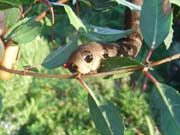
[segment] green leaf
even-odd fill
[[[119,57],[112,57],[108,58],[101,63],[101,66],[98,72],[105,72],[115,70],[123,69],[137,66],[142,66],[142,64],[138,61],[134,59],[126,57],[121,57],[117,56]]]
[[[173,88],[165,84],[157,83],[156,86],[157,89],[153,89],[152,93],[151,94],[151,99],[153,107],[152,110],[156,118],[161,131],[162,131],[163,135],[180,135],[180,94]]]
[[[171,18],[171,22],[169,32],[167,36],[164,41],[166,48],[167,50],[169,48],[173,40],[173,35],[174,31],[172,25],[173,27],[173,15]]]
[[[118,5],[119,4],[129,7],[131,10],[136,10],[140,11],[141,9],[141,7],[131,3],[125,0],[100,0],[102,1],[96,0],[88,0],[96,10],[103,10],[111,8]]]
[[[20,44],[23,44],[29,42],[33,40],[39,35],[40,35],[42,30],[42,26],[41,23],[35,21],[30,19],[31,20],[29,20],[25,22],[24,21],[23,19],[22,22],[23,23],[18,23],[18,26],[17,24],[15,28],[14,26],[12,30],[11,28],[11,32],[7,34],[5,38],[8,39],[12,40]]]
[[[178,0],[170,0],[170,4],[171,3],[178,5],[180,8],[180,1]]]
[[[77,47],[77,36],[72,40],[69,43],[63,47],[58,48],[57,50],[49,54],[45,59],[42,64],[42,66],[43,66],[49,69],[57,68],[57,67],[61,66],[65,63],[66,63],[68,59],[71,54]]]
[[[0,4],[3,3],[1,4],[5,4],[18,7],[19,6],[21,6],[23,4],[34,4],[32,3],[36,0],[0,0]]]
[[[19,18],[21,13],[20,12],[19,8],[7,8],[9,9],[2,10],[1,9],[0,14],[3,14],[3,24],[5,28],[9,28],[16,24]]]
[[[0,96],[0,113],[2,109],[2,98]]]
[[[171,19],[171,14],[169,13],[166,14],[164,13],[163,12],[162,4],[163,0],[145,0],[142,6],[140,20],[140,25],[141,31],[143,35],[145,41],[148,45],[150,48],[152,44],[154,48],[158,47],[164,40],[168,34],[170,29]]]
[[[70,22],[74,27],[77,31],[81,31],[84,32],[85,31],[86,32],[87,31],[86,27],[83,23],[76,15],[73,11],[70,6],[63,4],[55,3],[51,3],[54,5],[60,6],[64,6],[66,12],[70,21]]]
[[[98,94],[94,94],[94,96],[93,97],[89,95],[88,96],[88,102],[91,116],[95,124],[97,129],[101,134],[102,135],[124,135],[124,126],[123,121],[121,117],[121,116],[116,108],[113,103],[105,98]]]
[[[90,25],[86,27],[90,28],[89,29],[87,34],[85,34],[87,37],[88,38],[91,40],[95,41],[104,42],[115,41],[124,37],[132,33],[134,31],[130,29],[131,30],[119,30],[107,28],[100,27],[91,25]]]
[[[20,0],[0,0],[0,3],[3,3],[8,4],[14,6],[20,6],[22,4]]]
[[[131,3],[126,0],[112,0],[110,1],[115,1],[119,4],[121,4],[128,7],[132,10],[140,11],[141,9],[141,7],[132,3]]]
[[[145,117],[148,127],[149,131],[149,135],[155,135],[154,126],[153,128],[153,123],[152,123],[150,118],[149,118],[147,114]]]
[[[20,0],[22,4],[28,4],[28,5],[32,4],[36,2],[36,0]]]
[[[118,5],[117,2],[116,2],[109,0],[100,0],[102,1],[96,0],[87,0],[91,3],[90,4],[94,9],[99,11],[109,9],[113,7]]]

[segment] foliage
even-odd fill
[[[165,135],[175,134],[179,135],[180,126],[179,115],[180,95],[173,87],[178,86],[172,83],[162,74],[162,70],[170,73],[166,70],[172,66],[167,64],[163,67],[155,68],[151,72],[154,77],[158,78],[158,82],[150,78],[152,82],[143,83],[146,78],[140,73],[136,73],[135,76],[127,77],[127,73],[119,76],[117,80],[112,80],[111,77],[106,77],[107,80],[101,79],[89,79],[85,80],[92,90],[89,90],[89,94],[83,90],[81,84],[74,80],[43,79],[32,77],[15,76],[12,81],[0,81],[0,108],[1,112],[0,117],[0,134],[18,134],[22,135],[26,134],[33,135],[45,134],[84,135],[92,134],[125,135],[133,135],[134,133],[156,135],[155,129],[158,127],[158,131]],[[104,0],[103,4],[96,0],[80,1],[81,6],[80,11],[80,17],[76,16],[74,5],[70,2],[62,4],[52,2],[55,15],[54,34],[55,40],[51,43],[49,39],[51,30],[50,18],[53,17],[48,15],[38,22],[36,16],[47,9],[47,3],[36,4],[30,12],[22,19],[21,12],[18,7],[21,6],[24,10],[36,1],[32,0],[27,1],[23,0],[9,1],[0,0],[2,27],[0,24],[0,31],[7,30],[6,32],[0,33],[4,43],[8,43],[10,41],[21,46],[19,57],[17,65],[17,69],[23,69],[23,66],[38,64],[42,66],[38,71],[42,73],[65,74],[70,73],[62,68],[54,69],[64,64],[77,45],[91,40],[100,41],[114,41],[125,37],[133,31],[131,30],[122,30],[125,5],[128,6],[131,10],[141,10],[140,25],[145,42],[137,59],[123,58],[116,57],[105,60],[102,64],[99,72],[106,71],[115,71],[136,66],[149,67],[143,63],[149,48],[156,49],[153,53],[151,60],[161,59],[162,56],[170,56],[179,52],[177,48],[170,47],[170,50],[166,50],[162,47],[163,43],[169,32],[172,24],[175,26],[180,17],[178,5],[173,7],[177,10],[168,12],[163,8],[167,6],[163,0],[145,1],[141,9],[140,7],[123,0]],[[176,71],[171,77],[171,82],[174,82],[174,77],[180,69],[179,61],[174,61]],[[174,27],[175,36],[172,44],[179,45],[178,33],[177,27]],[[147,85],[149,91],[145,93],[139,90],[142,85]],[[180,5],[178,1],[172,0],[173,4]],[[128,86],[133,83],[134,87]],[[59,48],[54,51],[51,51],[55,48]],[[144,73],[151,73],[145,70]],[[159,83],[161,79],[164,83]],[[123,79],[118,79],[123,76]],[[116,17],[113,18],[114,13]]]

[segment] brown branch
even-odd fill
[[[92,91],[84,81],[84,79],[83,81],[81,77],[80,77],[76,79],[79,80],[79,81],[82,85],[84,87],[94,100],[96,100],[96,98],[93,92]]]
[[[77,74],[69,75],[65,75],[49,74],[37,73],[29,71],[23,70],[19,70],[9,69],[5,67],[1,66],[0,65],[0,69],[10,73],[15,74],[26,76],[31,76],[45,78],[51,78],[66,79],[70,79],[77,78]],[[81,78],[86,78],[95,77],[106,76],[115,74],[119,74],[131,72],[139,70],[141,70],[145,67],[141,66],[137,66],[135,67],[127,68],[119,70],[106,72],[96,73],[87,74],[81,75]]]
[[[156,62],[154,62],[148,65],[147,67],[143,66],[137,66],[126,68],[125,68],[118,70],[111,71],[98,73],[92,73],[81,75],[81,78],[85,78],[98,77],[107,76],[109,75],[120,74],[136,71],[142,71],[146,72],[150,69],[149,68],[157,66],[161,64],[169,62],[173,60],[180,59],[180,54],[176,54],[176,55],[160,60]],[[47,74],[39,73],[23,70],[21,70],[9,69],[0,65],[0,69],[10,73],[20,75],[27,76],[31,76],[45,78],[51,78],[66,79],[70,79],[77,78],[77,74],[69,75],[63,75],[51,74]]]
[[[180,59],[180,53],[175,55],[174,55],[170,57],[168,57],[164,59],[154,62],[150,63],[149,65],[150,67],[154,67],[168,62],[178,59]]]

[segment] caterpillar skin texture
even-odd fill
[[[99,69],[101,61],[108,57],[113,57],[118,56],[119,45],[115,43],[105,43],[89,42],[91,43],[84,44],[78,47],[70,56],[66,64],[67,65],[66,67],[73,73],[79,73],[84,74],[97,71]]]

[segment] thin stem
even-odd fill
[[[84,87],[94,100],[96,100],[96,98],[94,94],[90,88],[88,86],[82,79],[81,77],[77,77],[77,80],[79,80],[83,87]]]
[[[174,55],[174,56],[163,59],[156,62],[151,63],[147,66],[149,67],[141,66],[136,66],[122,69],[113,71],[104,72],[96,73],[92,73],[81,75],[81,78],[85,78],[96,77],[112,75],[116,74],[120,74],[136,71],[148,71],[149,68],[157,66],[161,64],[169,62],[173,60],[180,59],[180,54],[178,54]],[[77,78],[77,74],[69,75],[65,75],[49,74],[37,73],[23,70],[19,70],[9,69],[5,67],[1,66],[0,65],[0,69],[10,73],[15,74],[27,76],[32,76],[44,78],[53,78],[64,79],[68,79]]]
[[[147,54],[145,59],[145,63],[150,63],[150,61],[149,60],[152,54],[154,49],[154,45],[152,45],[148,52],[148,54]]]
[[[150,74],[151,73],[147,71],[143,71],[146,76],[155,84],[157,83],[157,80]]]
[[[174,55],[170,57],[168,57],[164,59],[154,62],[150,63],[149,65],[150,67],[154,67],[168,62],[178,59],[180,59],[180,54],[175,54],[177,55]]]
[[[77,74],[69,75],[65,75],[49,74],[38,73],[22,70],[23,71],[19,70],[9,69],[5,67],[1,66],[0,65],[0,69],[10,73],[15,74],[27,76],[31,76],[45,78],[51,78],[66,79],[70,79],[77,78]],[[135,67],[124,69],[113,71],[106,72],[96,73],[87,74],[81,75],[81,78],[84,78],[97,77],[110,75],[123,73],[132,72],[138,70],[142,70],[143,68],[143,66],[137,66],[139,67]]]

